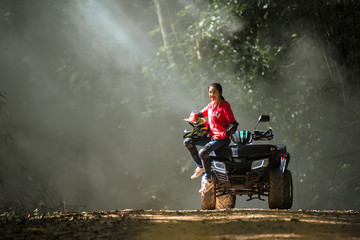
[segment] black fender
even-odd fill
[[[289,153],[288,152],[278,151],[273,155],[273,160],[271,164],[272,166],[272,168],[279,168],[283,174],[287,170],[290,160],[291,157]]]
[[[287,169],[290,161],[290,159],[291,157],[289,153],[284,153],[286,154],[282,154],[280,157],[280,169],[284,174]]]

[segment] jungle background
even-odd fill
[[[182,142],[182,131],[191,127],[181,120],[195,109],[200,111],[209,101],[206,87],[212,82],[222,83],[224,96],[231,104],[240,129],[252,130],[259,114],[271,114],[271,122],[261,126],[274,128],[275,138],[270,143],[285,144],[291,155],[290,169],[294,180],[294,209],[360,209],[359,141],[360,118],[360,46],[360,3],[355,0],[326,0],[322,1],[240,0],[197,0],[173,1],[157,0],[114,1],[2,0],[0,4],[0,100],[0,212],[46,212],[125,209],[200,209],[199,181],[189,179],[195,167]],[[247,196],[238,199],[236,207],[267,207],[266,201],[246,201]]]

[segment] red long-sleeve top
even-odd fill
[[[225,100],[221,100],[218,105],[213,101],[208,104],[201,112],[203,115],[203,117],[208,117],[208,119],[210,126],[210,137],[214,136],[218,136],[219,141],[228,137],[225,131],[229,126],[231,122],[236,122],[230,104]]]

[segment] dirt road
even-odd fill
[[[142,239],[222,239],[244,239],[248,240],[265,239],[360,239],[360,211],[318,211],[284,210],[244,209],[200,211],[141,210],[128,210],[101,212],[88,212],[36,217],[29,218],[18,221],[12,221],[0,222],[0,239]]]

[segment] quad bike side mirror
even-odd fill
[[[260,115],[258,121],[261,122],[269,122],[270,120],[270,116],[268,115]]]
[[[254,128],[256,130],[257,127],[260,122],[269,122],[270,120],[270,116],[268,115],[260,115],[256,124]]]

